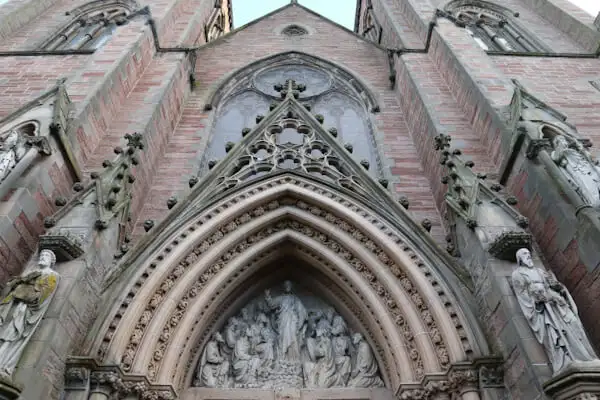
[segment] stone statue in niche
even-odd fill
[[[15,166],[23,157],[27,151],[26,142],[17,129],[12,129],[0,137],[1,144],[0,145],[0,181],[4,180]]]
[[[512,282],[520,306],[537,340],[543,345],[551,363],[555,374],[559,372],[574,361],[592,361],[598,359],[588,340],[579,318],[576,306],[567,289],[560,283],[552,273],[537,267],[533,263],[530,251],[524,248],[518,250],[516,256],[518,266],[512,274]]]
[[[600,207],[600,169],[592,159],[590,155],[579,141],[557,133],[551,140],[553,150],[551,153],[551,158],[559,167],[569,182],[584,201],[594,207]]]
[[[257,388],[266,389],[289,388],[374,387],[383,387],[376,361],[369,345],[360,334],[352,335],[344,319],[335,310],[312,296],[295,294],[291,281],[286,281],[279,295],[271,295],[271,290],[266,290],[264,295],[248,304],[236,315],[229,318],[221,333],[217,332],[206,345],[196,372],[195,385],[214,388]]]
[[[8,282],[8,292],[0,302],[0,377],[10,379],[26,345],[39,324],[49,305],[56,290],[59,280],[59,274],[52,269],[56,261],[55,254],[49,250],[41,250],[37,268]]]

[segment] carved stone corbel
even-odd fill
[[[65,375],[65,390],[69,399],[68,393],[84,390],[87,390],[90,394],[97,393],[103,394],[107,399],[114,400],[119,400],[135,396],[142,400],[173,400],[177,398],[176,393],[172,387],[167,385],[159,385],[151,384],[147,377],[136,375],[127,375],[117,366],[106,366],[98,365],[93,359],[85,358],[73,358],[68,360]]]
[[[47,156],[52,154],[52,150],[49,142],[46,136],[31,136],[27,137],[25,141],[27,145],[38,149],[39,153]]]
[[[56,255],[58,261],[69,261],[80,257],[84,252],[85,233],[77,233],[70,229],[66,228],[59,228],[51,230],[45,234],[40,236],[39,241],[40,249],[45,249],[52,250]]]

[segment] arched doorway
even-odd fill
[[[369,160],[359,161],[353,155],[353,145],[339,141],[338,129],[325,128],[323,115],[316,115],[304,97],[305,85],[283,75],[286,81],[276,85],[270,106],[268,114],[255,116],[256,126],[242,129],[236,142],[228,141],[220,160],[207,160],[201,179],[167,217],[126,254],[105,281],[104,308],[88,336],[81,356],[70,364],[91,363],[92,385],[104,396],[122,392],[122,398],[192,399],[307,398],[413,398],[450,394],[477,400],[480,362],[491,353],[471,305],[470,283],[455,263],[407,213],[385,188],[387,184]],[[283,317],[277,304],[285,295],[278,289],[288,279],[298,290],[287,301],[294,311]],[[226,336],[229,325],[237,325],[228,346],[222,345],[216,333]],[[267,356],[269,337],[273,336],[272,357]],[[214,354],[212,365],[206,368],[209,349]],[[284,324],[291,326],[290,332],[282,333]],[[334,341],[341,349],[335,357]],[[289,366],[291,374],[282,373]]]

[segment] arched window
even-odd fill
[[[201,164],[201,169],[207,168],[209,160],[220,160],[226,155],[225,143],[236,142],[242,138],[242,129],[252,128],[257,124],[256,115],[265,115],[269,113],[269,108],[281,100],[281,93],[275,88],[288,80],[292,80],[304,86],[298,98],[314,115],[324,116],[323,128],[329,131],[335,131],[335,136],[342,144],[352,148],[352,158],[358,163],[369,165],[368,172],[375,178],[382,176],[382,167],[366,105],[362,94],[353,86],[348,83],[357,81],[347,73],[339,72],[334,74],[325,69],[298,63],[268,67],[245,77],[223,104],[219,106],[213,131],[207,150]]]
[[[460,0],[450,3],[446,8],[447,15],[458,26],[463,27],[485,51],[526,52],[537,52],[546,51],[545,47],[538,42],[515,21],[519,13],[511,13],[508,9],[489,3],[481,1],[466,1]]]
[[[371,0],[367,0],[367,6],[364,14],[363,15],[363,28],[362,35],[368,39],[372,41],[377,43],[381,43],[382,29],[375,16]]]
[[[127,1],[105,1],[99,0],[87,4],[70,12],[74,18],[68,25],[64,27],[49,40],[40,47],[44,50],[95,50],[103,46],[107,42],[118,26],[128,23],[128,16],[137,8],[134,3]]]

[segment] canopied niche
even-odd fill
[[[338,311],[308,288],[302,286],[291,280],[286,280],[276,286],[265,290],[227,320],[226,324],[216,331],[205,346],[196,371],[194,385],[203,387],[276,389],[283,388],[382,387],[383,383],[375,356],[364,335],[352,327]]]

